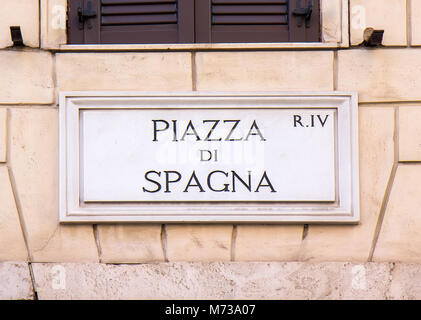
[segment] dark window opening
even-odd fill
[[[244,42],[252,43],[263,42],[320,42],[320,7],[319,0],[68,0],[68,44],[116,44],[191,43],[221,43]]]

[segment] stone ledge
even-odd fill
[[[60,45],[52,51],[65,52],[76,52],[80,51],[89,52],[113,52],[115,51],[122,52],[162,51],[164,52],[171,51],[190,51],[223,50],[273,50],[278,49],[286,50],[309,49],[332,49],[340,47],[342,46],[336,42],[327,42],[291,43],[283,42],[285,43],[204,43],[172,44],[100,44],[97,45],[89,44]]]
[[[360,264],[335,262],[313,263],[285,262],[237,262],[191,263],[182,262],[133,265],[111,265],[95,263],[65,263],[61,264],[51,263],[32,263],[39,299],[379,299],[421,299],[421,273],[421,264],[369,263]]]

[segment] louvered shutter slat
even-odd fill
[[[139,25],[146,24],[173,24],[177,23],[177,18],[176,14],[162,14],[160,15],[130,15],[108,16],[102,17],[102,25],[132,25],[141,24]]]
[[[283,25],[287,25],[288,21],[286,16],[280,17],[281,16],[265,15],[219,15],[213,17],[212,23],[215,25],[262,25],[269,24],[278,25],[276,24]]]
[[[281,4],[285,5],[288,4],[288,0],[213,0],[212,3],[217,5],[220,4],[239,4],[243,5],[250,4],[259,4],[257,5],[266,4]]]
[[[212,15],[235,14],[247,14],[256,15],[260,14],[277,15],[287,15],[288,11],[286,6],[278,5],[269,5],[265,6],[261,5],[245,5],[241,6],[227,5],[214,5],[212,8]]]
[[[173,4],[169,4],[157,5],[153,4],[143,5],[128,5],[106,6],[102,6],[102,17],[110,15],[142,14],[165,13],[177,13],[176,3]]]
[[[175,3],[178,1],[174,0],[103,0],[100,2],[104,5],[115,5],[134,4],[148,4],[167,3]]]

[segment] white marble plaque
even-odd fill
[[[263,93],[254,94],[200,93],[155,94],[149,93],[62,93],[60,103],[60,172],[60,221],[240,221],[355,222],[359,220],[358,199],[357,124],[355,96],[351,94],[285,94]]]
[[[335,138],[334,129],[335,109],[268,109],[242,110],[230,109],[220,110],[214,109],[144,110],[86,110],[82,112],[82,159],[84,166],[82,174],[84,201],[264,201],[335,201]]]

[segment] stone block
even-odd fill
[[[172,53],[61,53],[57,54],[57,81],[59,90],[63,91],[76,90],[103,90],[146,91],[150,90],[161,91],[192,90],[191,69],[191,53],[177,52]]]
[[[32,282],[31,279],[28,264],[24,262],[2,262],[0,265],[0,300],[30,300],[34,299]]]
[[[39,0],[2,0],[0,14],[0,48],[4,48],[13,45],[10,32],[10,26],[20,26],[24,43],[26,46],[35,47],[39,46]]]
[[[54,90],[53,75],[53,65],[51,53],[40,51],[16,51],[12,50],[8,51],[0,51],[0,69],[2,73],[0,80],[0,103],[18,103],[49,104],[53,103]]]
[[[101,261],[107,263],[139,263],[163,261],[165,260],[163,250],[161,243],[161,225],[98,225],[99,238],[102,256],[101,257]]]
[[[236,240],[234,261],[296,261],[300,259],[300,249],[302,241],[303,229],[303,225],[237,225],[237,235]]]
[[[75,261],[84,262],[98,261],[98,254],[95,242],[93,229],[92,225],[60,225],[59,221],[58,198],[58,109],[32,109],[14,108],[9,110],[11,114],[10,123],[11,144],[10,157],[9,161],[15,178],[17,191],[28,235],[29,245],[34,261],[49,262]]]
[[[166,225],[167,243],[167,255],[169,261],[229,261],[231,258],[231,251],[232,225]]]
[[[2,165],[0,168],[0,261],[23,261],[27,260],[28,256],[27,250],[25,244],[17,210],[13,193],[9,177],[8,168]]]
[[[399,165],[396,173],[379,236],[374,253],[373,261],[387,261],[417,263],[421,263],[421,239],[419,235],[419,231],[421,227],[421,216],[420,214],[421,200],[420,192],[421,188],[421,166],[417,165]]]
[[[196,57],[196,84],[197,90],[245,91],[272,90],[295,90],[299,91],[312,90],[333,90],[333,52],[327,51],[295,51],[269,52],[197,52]]]
[[[368,259],[380,210],[394,162],[394,108],[370,107],[359,108],[359,143],[360,155],[359,159],[360,175],[360,211],[361,219],[359,225],[310,225],[301,250],[301,259],[308,261],[343,261],[364,262]]]
[[[351,40],[351,45],[360,45],[363,41],[363,33],[366,27],[370,27],[377,29],[384,30],[383,45],[388,46],[407,46],[407,13],[406,0],[390,0],[386,1],[382,0],[350,0],[351,26],[350,24]]]
[[[411,107],[399,107],[399,161],[421,161],[421,106],[415,106]]]
[[[388,291],[387,299],[404,300],[421,300],[421,269],[419,264],[409,264],[395,263],[393,267],[390,278],[392,279],[389,291]]]
[[[421,50],[416,48],[411,49],[377,50],[358,49],[338,51],[338,90],[347,91],[357,91],[359,95],[359,102],[412,101],[421,99],[421,84],[419,77],[421,70]]]

